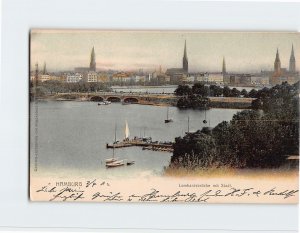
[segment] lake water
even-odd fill
[[[180,110],[175,107],[169,107],[169,117],[175,121],[166,125],[164,122],[167,114],[167,107],[139,105],[135,104],[129,105],[123,105],[119,103],[115,103],[104,106],[99,106],[94,102],[50,101],[39,101],[41,102],[31,103],[31,123],[30,127],[31,133],[30,149],[31,163],[31,170],[35,165],[35,158],[38,171],[33,175],[44,176],[54,175],[63,178],[75,176],[84,178],[90,176],[107,178],[128,176],[128,177],[161,175],[164,166],[168,166],[172,154],[167,152],[161,152],[144,150],[140,147],[123,148],[115,150],[115,157],[122,159],[127,159],[136,161],[134,165],[107,169],[104,162],[106,158],[112,157],[113,149],[106,149],[106,143],[110,143],[114,141],[115,126],[117,126],[117,140],[122,140],[124,136],[125,121],[127,121],[130,129],[130,137],[139,136],[151,136],[154,141],[174,141],[175,137],[184,135],[187,130],[187,120],[189,115],[190,121],[190,131],[194,131],[200,129],[204,126],[203,121],[205,118],[205,111],[195,110]],[[211,109],[206,111],[207,122],[206,126],[213,127],[224,120],[229,121],[235,113],[241,110],[229,109]],[[38,120],[34,117],[37,112]]]

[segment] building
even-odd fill
[[[205,73],[199,73],[195,74],[195,82],[206,82],[207,84],[209,75],[206,71]]]
[[[146,75],[136,75],[132,77],[132,81],[136,83],[140,83],[138,82],[143,83],[146,81]]]
[[[189,75],[187,78],[187,82],[191,83],[195,82],[195,76],[193,75]]]
[[[219,84],[223,84],[224,77],[223,76],[224,73],[222,72],[212,72],[214,73],[209,73],[208,76],[208,82]]]
[[[182,68],[170,68],[166,70],[166,75],[170,76],[170,82],[174,84],[182,82],[186,82],[187,81],[188,67],[188,60],[187,53],[186,40],[184,46],[184,51],[182,61]]]
[[[103,83],[108,83],[110,80],[107,74],[102,73],[98,75],[98,82]]]
[[[81,81],[83,77],[82,74],[78,73],[74,73],[76,74],[68,74],[66,77],[66,82],[69,83],[76,83],[80,81],[80,79]]]
[[[112,82],[117,83],[121,83],[119,84],[130,82],[132,79],[131,74],[126,72],[119,72],[114,74],[113,74],[112,78]]]
[[[46,63],[45,61],[42,74],[45,75],[47,74]]]
[[[98,74],[94,71],[90,71],[89,73],[88,71],[87,78],[87,82],[98,82]]]
[[[40,74],[38,80],[42,82],[49,81],[51,78],[49,74],[42,74],[41,76]]]
[[[223,76],[225,76],[227,72],[226,73],[226,68],[225,57],[223,57],[222,68],[222,72]]]
[[[95,55],[94,46],[93,46],[91,54],[90,63],[90,71],[94,71],[95,73],[96,69],[96,64],[95,59],[96,59]]]
[[[90,66],[88,67],[75,67],[74,70],[75,73],[86,73],[90,71],[94,71],[95,73],[96,69],[96,57],[95,53],[94,46],[93,46],[90,57]]]
[[[232,81],[231,77],[227,72],[226,68],[226,64],[225,57],[223,57],[222,68],[223,82],[225,85],[228,84],[228,86],[231,82]]]
[[[251,85],[254,86],[259,86],[263,85],[264,86],[269,85],[269,76],[265,76],[261,74],[263,73],[259,73],[257,74],[253,74],[251,77]]]
[[[296,73],[296,63],[294,53],[294,49],[292,44],[292,49],[290,57],[289,66],[289,72],[292,73]]]
[[[279,84],[280,84],[283,82],[288,82],[289,84],[293,84],[299,81],[299,72],[296,71],[296,62],[294,54],[294,49],[292,44],[292,46],[291,53],[289,63],[289,69],[281,67],[281,63],[280,59],[279,50],[277,49],[276,55],[274,63],[274,70],[271,76],[270,77],[270,84],[274,85]]]
[[[185,41],[184,49],[183,64],[183,69],[185,73],[188,73],[188,60],[187,56],[186,43],[186,39]]]

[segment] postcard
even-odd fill
[[[30,33],[30,62],[29,83],[30,133],[29,158],[30,200],[56,202],[131,202],[154,203],[298,203],[299,193],[299,87],[300,36],[295,32],[212,32],[190,31],[129,31],[32,29]]]

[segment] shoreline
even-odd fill
[[[239,109],[241,110],[250,109],[253,99],[251,98],[226,97],[209,97],[211,102],[209,107],[219,109]],[[131,103],[129,104],[134,104],[154,106],[177,107],[177,96],[169,99],[165,98],[157,98],[151,97],[147,99],[142,98],[137,102]],[[102,101],[94,101],[90,98],[95,95],[87,93],[83,98],[84,93],[80,93],[80,96],[73,98],[74,94],[70,93],[70,98],[65,98],[57,96],[53,96],[37,97],[37,101],[62,101],[85,102],[92,102],[97,103]],[[116,101],[116,103],[120,103],[124,102],[120,99],[119,101]],[[188,110],[193,108],[181,109],[184,110]],[[35,100],[33,99],[29,102],[34,102]],[[60,95],[66,95],[65,93]]]

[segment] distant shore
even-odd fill
[[[254,98],[227,97],[209,97],[210,101],[210,108],[218,108],[239,109],[246,109],[251,108],[251,105]],[[99,100],[92,100],[93,97],[100,97],[105,94],[101,93],[66,93],[50,94],[43,96],[38,97],[37,99],[40,100],[63,101],[91,102],[102,102]],[[141,97],[138,101],[131,104],[136,104],[156,106],[176,106],[178,97],[170,95],[169,96],[159,95],[153,94],[145,97]],[[111,92],[111,97],[118,94]],[[123,102],[120,98],[117,102]],[[132,96],[128,95],[128,99]],[[137,95],[132,97],[138,97]]]

